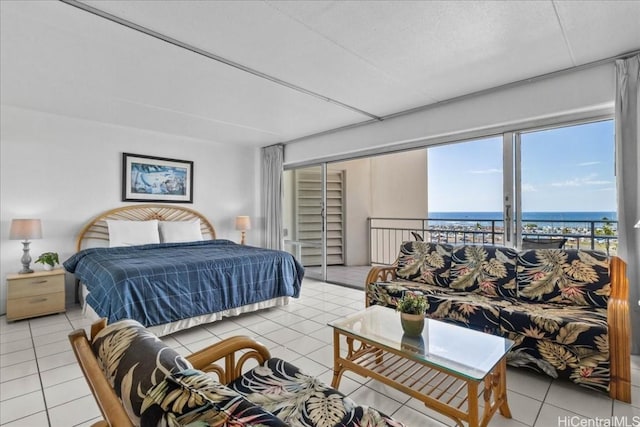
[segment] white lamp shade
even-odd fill
[[[235,226],[236,230],[245,231],[251,229],[250,217],[248,216],[238,216],[236,217]]]
[[[9,240],[19,240],[42,239],[42,234],[41,219],[13,219],[11,223]]]
[[[640,219],[635,225],[634,227],[636,228],[640,228]]]

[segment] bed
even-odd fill
[[[123,207],[108,211],[96,217],[80,231],[76,244],[76,253],[63,263],[66,270],[74,274],[79,284],[79,295],[86,317],[92,320],[106,316],[109,323],[126,318],[135,319],[161,336],[201,324],[244,313],[288,304],[290,298],[299,296],[304,270],[292,255],[286,252],[236,244],[228,240],[216,239],[215,229],[208,219],[196,211],[185,207],[169,205],[142,204]],[[139,230],[151,233],[155,226],[158,236],[138,238]]]

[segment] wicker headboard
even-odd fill
[[[180,206],[155,204],[137,204],[118,208],[110,210],[101,214],[92,220],[81,230],[76,241],[76,252],[84,248],[82,247],[89,247],[88,242],[93,241],[109,242],[109,234],[106,220],[127,220],[142,221],[155,219],[161,221],[188,221],[200,219],[201,227],[201,231],[205,239],[216,239],[215,229],[206,217],[194,210]]]

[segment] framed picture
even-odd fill
[[[122,201],[155,202],[186,203],[193,203],[193,162],[189,161],[125,153],[123,154]]]

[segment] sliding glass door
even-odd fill
[[[326,186],[326,165],[284,170],[284,220],[285,250],[291,252],[305,268],[305,276],[320,280],[326,280],[326,204],[327,195]]]
[[[284,174],[285,190],[284,218],[285,246],[306,267],[306,277],[361,287],[372,264],[392,264],[396,257],[402,241],[417,239],[450,244],[485,244],[522,248],[524,242],[530,245],[555,244],[559,239],[566,247],[589,248],[615,253],[617,246],[617,225],[614,162],[614,128],[612,119],[594,122],[502,133],[494,136],[427,147],[420,149],[286,170]]]
[[[503,187],[507,177],[511,176],[509,171],[505,174],[505,160],[510,157],[503,152],[506,145],[500,136],[493,137],[437,146],[428,148],[428,238],[432,241],[453,244],[493,244],[502,245],[510,241],[511,232],[508,218],[512,215],[511,194]],[[508,171],[510,163],[506,162]]]
[[[535,243],[553,241],[568,247],[600,250],[614,254],[617,248],[617,223],[615,174],[614,167],[615,149],[614,126],[613,119],[530,131],[516,134],[516,141],[518,209],[518,242],[527,241]]]

